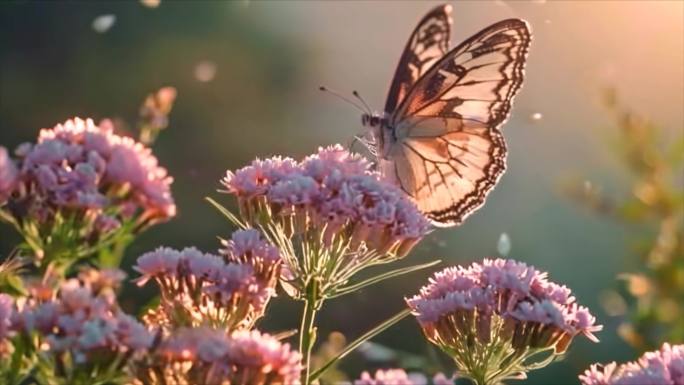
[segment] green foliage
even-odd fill
[[[19,257],[15,253],[0,263],[0,293],[6,293],[13,296],[22,296],[27,294],[21,275],[26,261]]]
[[[628,264],[639,266],[636,270],[620,276],[622,284],[618,292],[607,293],[608,307],[618,308],[608,313],[620,313],[619,301],[627,301],[629,309],[618,332],[630,344],[641,351],[652,350],[667,342],[684,341],[684,135],[673,138],[666,137],[663,129],[621,104],[614,90],[610,89],[605,91],[604,105],[613,117],[619,134],[613,149],[630,176],[630,182],[624,188],[628,193],[626,198],[609,197],[589,184],[574,186],[569,192],[571,197],[598,214],[613,218],[631,229],[638,228],[641,235],[629,238],[633,254],[626,257]]]

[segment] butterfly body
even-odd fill
[[[392,143],[396,138],[393,131],[393,127],[390,126],[388,114],[382,114],[374,113],[368,114],[364,113],[362,116],[362,125],[369,128],[371,140],[368,143],[378,157],[384,158],[383,155],[386,151],[385,147],[385,143]]]
[[[513,99],[522,84],[523,70],[531,36],[527,22],[517,19],[503,20],[481,31],[449,51],[451,5],[442,5],[433,9],[421,20],[409,39],[396,70],[383,114],[362,114],[362,124],[370,128],[370,145],[377,157],[379,171],[390,181],[398,185],[437,226],[447,227],[459,224],[471,213],[481,206],[505,170],[506,146],[500,128],[508,117]]]

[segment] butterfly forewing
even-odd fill
[[[385,112],[393,112],[396,107],[406,96],[411,88],[421,76],[427,72],[437,60],[441,59],[448,51],[452,20],[450,15],[451,5],[441,5],[430,11],[419,23],[411,35],[398,64],[385,106]]]
[[[395,139],[387,149],[380,164],[383,173],[401,186],[416,202],[419,208],[439,226],[451,226],[460,223],[472,212],[481,206],[505,169],[506,146],[499,129],[509,115],[512,100],[522,84],[524,64],[531,37],[526,21],[510,19],[492,25],[467,40],[440,59],[415,83],[390,117],[390,125]]]

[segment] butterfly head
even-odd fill
[[[379,127],[384,124],[385,118],[376,113],[368,114],[369,113],[364,113],[361,117],[361,121],[363,126],[375,127]]]

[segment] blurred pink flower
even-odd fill
[[[433,378],[433,385],[454,385],[456,379],[456,375],[452,375],[452,377],[447,377],[442,373],[437,373]]]
[[[659,350],[645,353],[635,362],[630,362],[619,365],[614,362],[606,365],[594,364],[579,377],[582,385],[684,385],[684,345],[672,345],[665,343]]]
[[[354,385],[415,385],[410,380],[406,372],[402,369],[390,369],[386,370],[377,370],[374,376],[371,376],[369,372],[364,371],[361,375],[360,379],[354,381]]]
[[[237,331],[230,336],[231,348],[227,356],[228,360],[236,369],[234,373],[235,378],[253,378],[256,382],[262,373],[273,373],[274,377],[279,379],[275,383],[293,384],[298,382],[302,369],[301,356],[298,352],[291,349],[289,344],[283,344],[275,337],[255,331]],[[252,381],[245,381],[244,384],[252,384]]]
[[[9,197],[12,193],[17,181],[18,172],[14,162],[10,158],[5,147],[0,146],[0,205],[2,205]]]
[[[360,378],[354,381],[354,385],[428,385],[428,378],[419,373],[407,373],[402,369],[388,369],[386,370],[377,370],[373,376],[367,370],[362,373]],[[433,385],[454,385],[455,377],[448,378],[442,373],[438,373],[433,377],[432,382]]]
[[[226,338],[225,334],[217,330],[206,328],[179,328],[161,342],[155,353],[167,361],[193,361],[197,359],[197,353],[199,346],[206,341],[211,339],[224,341]]]
[[[265,385],[270,384],[289,385],[298,383],[302,369],[301,358],[298,352],[291,350],[289,344],[283,344],[272,336],[255,331],[238,331],[231,334],[215,329],[200,327],[202,328],[181,328],[174,331],[162,341],[155,354],[161,358],[160,367],[153,370],[166,373],[173,378],[184,378],[191,383],[201,383],[207,385],[218,385],[228,383],[232,385]],[[176,365],[183,362],[187,365]]]
[[[8,295],[0,292],[0,353],[2,353],[2,347],[1,347],[3,340],[9,336],[10,332],[11,322],[14,311],[13,312],[14,304],[14,300]]]
[[[83,285],[96,294],[106,290],[115,290],[119,288],[126,277],[126,273],[118,269],[106,269],[84,268],[78,274],[78,278],[83,284]]]

